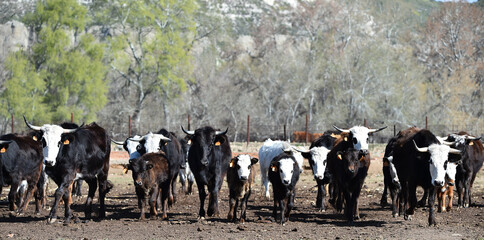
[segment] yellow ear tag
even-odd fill
[[[39,139],[35,136],[33,136],[33,140],[36,141]]]
[[[342,158],[341,154],[338,154],[337,157],[339,160],[342,160]]]
[[[4,146],[1,150],[0,148],[0,153],[5,153],[6,151],[5,147]]]
[[[189,145],[191,145],[192,141],[190,140],[186,143]]]
[[[64,145],[68,145],[70,143],[69,140],[66,139],[64,142]]]
[[[348,141],[347,137],[344,137],[344,140],[345,142]]]
[[[231,169],[234,165],[234,161],[231,161],[229,165],[229,166]]]
[[[471,141],[469,144],[469,146],[475,145],[473,144],[475,143]]]
[[[123,173],[126,174],[128,173],[128,168],[126,165],[123,170]]]
[[[277,166],[271,166],[271,170],[274,172],[277,172]]]
[[[168,142],[165,142],[164,145],[167,145]]]
[[[221,144],[218,140],[216,143],[215,141],[215,146],[220,146]]]

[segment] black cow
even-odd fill
[[[436,222],[434,214],[435,188],[444,186],[445,180],[445,176],[446,172],[444,166],[449,159],[449,153],[454,153],[459,154],[458,150],[452,149],[448,146],[443,144],[429,131],[425,129],[420,130],[415,127],[402,131],[397,135],[397,139],[394,148],[393,162],[395,165],[402,188],[401,193],[403,205],[406,209],[404,216],[405,220],[410,220],[414,213],[417,203],[416,190],[417,186],[421,186],[425,190],[429,192],[429,225],[435,225]]]
[[[57,125],[46,124],[41,127],[30,124],[24,117],[25,122],[29,128],[42,133],[42,140],[43,147],[45,170],[47,174],[58,186],[55,195],[55,200],[48,218],[48,223],[54,223],[57,217],[56,212],[60,199],[63,198],[65,206],[65,220],[64,224],[69,224],[72,216],[70,207],[72,187],[74,180],[79,179],[85,180],[89,186],[88,196],[85,205],[85,217],[90,220],[92,211],[92,203],[95,192],[99,183],[99,200],[100,204],[99,219],[105,218],[105,197],[108,192],[112,188],[112,184],[107,180],[109,170],[110,144],[110,139],[103,128],[94,123],[74,129],[65,129]]]
[[[227,174],[227,182],[229,190],[229,212],[227,218],[229,221],[233,221],[235,222],[239,221],[243,223],[246,219],[246,211],[248,198],[249,198],[251,193],[252,187],[255,177],[255,173],[254,166],[258,161],[258,159],[250,157],[249,155],[244,154],[236,157],[231,160]],[[239,204],[240,199],[241,213],[239,220],[237,217],[237,212]]]
[[[446,140],[454,143],[450,146],[462,151],[462,164],[457,165],[457,170],[455,180],[458,196],[458,207],[468,207],[472,204],[471,197],[471,190],[477,173],[483,165],[484,161],[484,147],[480,139],[470,135],[465,132],[460,132],[457,134],[450,134]]]
[[[316,201],[316,207],[321,211],[325,211],[325,206],[324,199],[326,192],[325,185],[331,183],[332,177],[327,168],[327,155],[332,148],[336,140],[334,133],[325,133],[314,141],[310,146],[309,151],[301,151],[295,148],[297,150],[301,152],[302,156],[308,160],[313,172],[313,175],[318,187],[318,191]]]
[[[169,170],[170,171],[169,163],[165,154],[161,151],[156,153],[147,153],[139,158],[131,159],[127,169],[132,170],[132,175],[138,199],[138,205],[140,209],[140,220],[145,220],[145,213],[146,195],[149,195],[150,215],[150,219],[156,219],[157,215],[156,208],[156,203],[161,193],[162,212],[163,210],[162,219],[167,219],[168,198],[170,186]]]
[[[188,154],[190,146],[191,143],[190,143],[183,138],[180,138],[179,141],[181,146],[184,163],[181,167],[179,175],[180,175],[180,182],[182,186],[182,190],[185,194],[190,195],[192,194],[192,187],[195,180],[194,176],[189,166],[188,161]],[[188,186],[185,185],[188,183]]]
[[[16,201],[17,193],[22,181],[27,181],[27,192],[19,202],[18,214],[20,214],[24,212],[28,205],[31,198],[36,190],[42,171],[42,161],[43,157],[42,153],[42,149],[38,142],[37,142],[29,136],[18,136],[14,134],[8,134],[0,137],[0,194],[4,185],[5,184],[11,186],[8,196],[9,204],[9,208],[12,212],[17,210]],[[43,189],[38,189],[35,195],[36,205],[36,213],[40,212],[42,201],[41,196],[43,196]]]
[[[397,138],[391,138],[386,146],[384,155],[383,160],[383,169],[382,169],[384,177],[384,189],[380,203],[382,207],[387,206],[387,199],[388,191],[390,192],[390,196],[392,200],[392,213],[393,217],[398,216],[399,212],[399,200],[398,195],[401,189],[401,187],[395,167],[393,163],[393,149]]]
[[[186,131],[182,126],[182,130],[186,133],[192,144],[189,151],[188,159],[189,165],[194,174],[198,189],[200,202],[199,218],[204,218],[205,216],[204,204],[206,196],[205,187],[206,185],[210,194],[209,198],[208,216],[219,216],[218,203],[218,195],[228,168],[232,153],[231,150],[229,141],[226,135],[228,129],[222,132],[218,131],[211,127],[207,126],[193,131]]]
[[[299,179],[300,173],[299,166],[294,156],[284,153],[283,153],[275,157],[271,162],[270,167],[268,173],[268,178],[272,185],[273,191],[274,200],[273,211],[273,216],[276,221],[277,219],[277,205],[279,205],[280,215],[280,224],[284,224],[289,219],[290,213],[294,205],[294,200],[296,193],[296,185]]]

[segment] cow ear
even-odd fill
[[[225,142],[225,138],[222,136],[217,136],[215,139],[214,144],[215,146],[219,146]]]
[[[229,167],[232,168],[235,166],[235,158],[232,158],[229,164]]]
[[[340,160],[342,160],[342,153],[343,152],[339,151],[337,153],[337,158]]]
[[[251,165],[252,165],[256,164],[259,160],[256,158],[251,158]]]
[[[271,171],[276,172],[278,171],[278,167],[277,166],[273,164],[272,166],[271,164]]]

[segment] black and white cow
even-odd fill
[[[179,141],[181,146],[184,163],[181,167],[179,173],[181,186],[184,193],[188,195],[192,194],[192,190],[193,184],[195,181],[194,175],[193,174],[188,163],[188,154],[190,147],[191,142],[186,141],[184,138],[180,138]]]
[[[200,202],[199,218],[204,218],[205,216],[204,204],[207,194],[205,190],[206,185],[210,194],[209,199],[209,204],[207,212],[208,216],[219,216],[218,203],[218,194],[228,169],[232,154],[229,141],[226,135],[228,129],[224,131],[217,131],[213,128],[208,126],[191,131],[187,131],[181,127],[191,141],[191,145],[188,157],[189,166],[194,174],[198,189]]]
[[[101,219],[105,218],[105,197],[108,192],[112,188],[112,184],[107,180],[109,170],[110,150],[110,140],[105,130],[101,127],[94,123],[74,129],[65,129],[58,125],[45,124],[42,126],[35,126],[29,123],[24,116],[24,121],[28,127],[42,134],[43,158],[46,173],[58,186],[55,195],[55,200],[48,218],[48,223],[52,223],[56,221],[57,217],[57,207],[61,198],[63,198],[65,206],[65,220],[64,224],[69,224],[72,216],[70,207],[72,200],[71,201],[72,184],[77,179],[82,179],[86,181],[89,186],[88,196],[85,205],[85,218],[91,219],[93,197],[99,184],[99,200],[100,204],[99,217]]]
[[[42,159],[43,159],[41,146],[29,136],[20,136],[13,134],[8,134],[0,137],[0,194],[4,184],[11,186],[8,196],[9,204],[9,209],[12,211],[18,211],[19,214],[23,213],[27,207],[32,196],[33,196],[42,173]],[[43,189],[38,189],[38,191],[35,195],[36,203],[36,213],[40,212],[43,193]],[[16,205],[17,201],[16,200],[17,196],[24,198],[17,202],[20,204],[18,210]],[[25,184],[26,186],[22,189],[21,185]],[[20,191],[20,194],[16,194]]]
[[[399,212],[399,202],[398,195],[401,189],[400,181],[399,181],[396,169],[393,163],[393,151],[394,145],[396,141],[396,137],[392,137],[389,141],[385,149],[385,152],[383,158],[383,169],[382,169],[384,177],[384,189],[380,203],[382,207],[387,206],[387,196],[389,190],[392,201],[392,213],[393,217],[398,216]]]
[[[453,149],[446,145],[440,143],[436,136],[426,129],[419,129],[415,127],[399,132],[394,148],[393,162],[395,165],[402,188],[401,192],[403,205],[406,209],[404,217],[406,220],[410,220],[414,213],[417,203],[416,190],[417,186],[421,186],[425,190],[429,192],[429,217],[428,221],[429,225],[435,225],[436,223],[434,212],[435,190],[436,187],[441,187],[444,185],[446,172],[444,167],[449,158],[449,153],[454,154],[460,154],[460,151]]]
[[[299,165],[294,157],[294,156],[283,153],[274,158],[271,162],[270,167],[268,174],[269,181],[271,182],[273,190],[273,199],[274,203],[273,208],[273,218],[277,221],[277,207],[279,204],[280,216],[280,224],[284,224],[289,219],[290,213],[294,205],[294,200],[296,193],[296,185],[299,179],[300,173]]]

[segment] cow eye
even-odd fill
[[[140,151],[141,149],[141,145],[138,145],[136,148],[137,151]]]
[[[357,142],[358,142],[356,138],[353,138],[353,144],[357,144]]]

